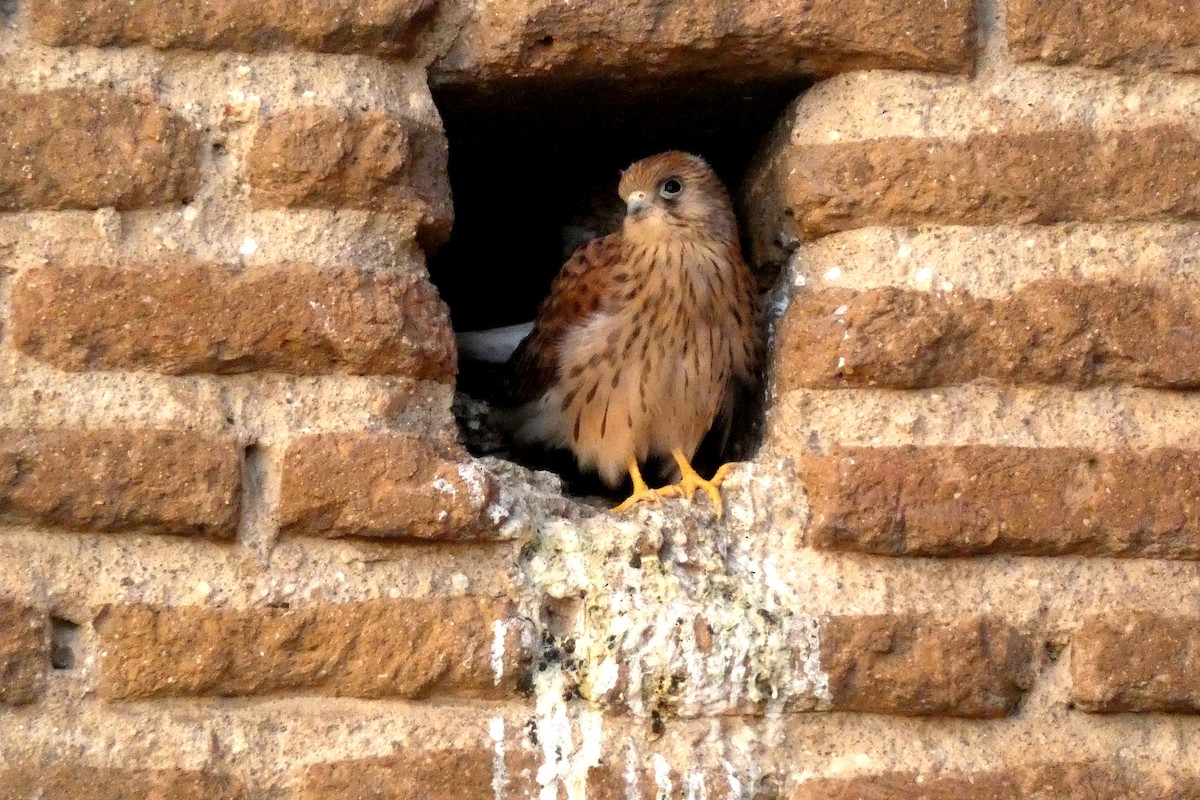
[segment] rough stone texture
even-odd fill
[[[991,718],[1013,713],[1033,678],[1033,648],[1031,638],[1000,622],[986,618],[940,622],[925,617],[880,615],[856,617],[834,617],[824,622],[821,632],[821,665],[827,676],[834,710],[915,716],[932,715]]]
[[[423,237],[434,239],[439,244],[448,237],[453,214],[444,192],[421,190],[443,176],[418,175],[429,166],[418,155],[431,147],[424,139],[442,137],[419,129],[411,129],[403,122],[376,110],[352,114],[341,109],[329,107],[305,107],[276,114],[260,124],[245,167],[253,203],[257,208],[294,207],[357,208],[396,213],[412,212],[416,217]]]
[[[898,68],[963,73],[974,64],[974,9],[967,0],[894,0],[849,4],[826,0],[756,1],[737,4],[697,3],[684,0],[608,0],[570,5],[547,0],[486,0],[470,8],[433,68],[434,81],[459,83],[495,81],[514,78],[551,77],[557,80],[588,78],[641,78],[701,75],[739,80],[876,68]]]
[[[184,119],[147,96],[133,97],[91,90],[65,89],[26,94],[0,89],[0,141],[4,142],[4,158],[0,158],[0,212],[24,209],[92,209],[106,207],[128,210],[174,203],[192,197],[201,184],[198,168],[200,136]]]
[[[1170,616],[1141,612],[1120,612],[1091,616],[1071,637],[1071,655],[1072,699],[1078,708],[1097,712],[1177,712],[1200,713],[1200,618]]]
[[[1089,762],[1085,763],[1020,765],[992,772],[919,774],[911,773],[889,773],[809,780],[799,784],[787,796],[789,800],[969,800],[1050,800],[1054,798],[1085,798],[1091,800],[1186,800],[1200,793],[1200,780],[1164,771],[1122,770],[1109,763]]]
[[[1051,4],[1030,0],[1010,0],[1007,7],[1008,42],[1014,57],[1020,60],[1038,60],[1052,64],[1072,64],[1129,69],[1158,69],[1188,72],[1200,71],[1200,17],[1193,6],[1179,0],[1141,0],[1137,2],[1115,3],[1102,0],[1072,0]]]
[[[1145,220],[1166,217],[1195,218],[1200,215],[1200,185],[1194,178],[1200,170],[1200,133],[1193,127],[1168,122],[1134,131],[1095,132],[1073,128],[1027,133],[977,133],[963,139],[912,137],[794,146],[776,174],[780,213],[787,219],[779,226],[801,238],[814,238],[834,232],[873,225],[1048,223],[1071,221]]]
[[[330,537],[356,536],[377,538],[460,539],[492,538],[506,514],[495,505],[499,491],[495,480],[464,452],[409,435],[385,434],[335,433],[302,437],[290,444],[284,458],[280,508],[280,531],[286,535],[308,535]]]
[[[494,747],[470,748],[401,752],[389,757],[311,765],[306,771],[297,800],[490,800],[498,795],[495,787],[497,755]],[[501,762],[504,766],[503,798],[536,798],[529,770],[535,765],[525,752],[509,753],[501,752]]]
[[[92,767],[78,764],[56,765],[31,765],[4,769],[0,767],[0,798],[7,800],[87,798],[91,800],[213,800],[239,800],[246,795],[240,782],[230,776],[192,770],[174,769],[153,770]]]
[[[814,513],[809,535],[813,547],[907,556],[961,556],[1001,553],[1040,555],[1076,554],[1200,559],[1200,452],[1175,449],[1105,452],[1077,448],[980,446],[840,448],[826,455],[805,454],[800,471]]]
[[[1113,279],[1083,282],[1060,279],[1036,280],[1001,298],[978,298],[964,292],[931,292],[884,286],[862,291],[834,287],[803,294],[791,303],[780,325],[775,360],[779,389],[863,387],[910,389],[964,383],[983,378],[1014,384],[1063,384],[1079,388],[1116,383],[1159,388],[1183,389],[1200,387],[1200,309],[1195,284],[1189,280],[1139,285]]]
[[[215,439],[182,432],[151,430],[52,430],[28,432],[0,428],[0,520],[56,526],[92,532],[109,532],[145,529],[167,533],[228,538],[235,534],[239,512],[241,451],[231,439]]]
[[[50,647],[49,630],[45,614],[8,598],[0,598],[0,705],[21,705],[34,702],[41,696],[44,674],[49,664]]]
[[[22,273],[11,290],[11,334],[18,350],[65,370],[147,370],[171,374],[270,371],[310,375],[335,372],[396,375],[443,382],[452,382],[456,370],[454,345],[446,309],[426,277],[406,271],[321,268],[303,264],[284,264],[240,270],[222,265],[187,263],[112,267],[52,265]]]
[[[423,600],[395,600],[289,608],[257,608],[238,610],[207,607],[110,606],[96,620],[101,652],[100,694],[112,700],[175,696],[240,696],[303,693],[372,698],[426,698],[434,695],[501,700],[514,694],[524,658],[520,625],[506,601],[465,597]],[[499,650],[499,664],[493,664],[493,647]]]
[[[367,3],[338,0],[196,0],[166,4],[155,0],[134,0],[115,4],[104,0],[30,0],[31,31],[38,40],[50,45],[130,46],[145,45],[160,48],[227,49],[253,51],[275,48],[296,48],[332,52],[367,52],[393,56],[408,55],[423,24],[436,4],[435,0],[372,0]]]

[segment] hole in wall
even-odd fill
[[[78,660],[77,656],[80,634],[80,626],[72,621],[56,616],[51,616],[51,639],[50,660],[53,670],[70,670],[75,668]]]
[[[554,277],[575,246],[618,227],[624,208],[615,191],[621,170],[640,158],[670,149],[690,151],[707,159],[735,196],[751,159],[786,107],[812,83],[801,79],[745,83],[688,78],[669,83],[599,82],[556,84],[539,81],[518,81],[494,86],[433,86],[434,99],[444,119],[450,146],[450,176],[457,218],[451,239],[430,264],[431,276],[448,305],[457,332],[531,322]],[[456,410],[464,443],[475,455],[496,455],[562,474],[571,494],[617,496],[592,476],[579,473],[570,454],[511,454],[475,400],[489,400],[500,374],[497,368],[464,360],[460,363],[459,394]],[[734,443],[733,456],[745,458],[756,449],[759,424],[746,424]],[[712,471],[723,454],[709,442],[696,458],[697,469]],[[757,421],[762,409],[752,409],[742,418]]]

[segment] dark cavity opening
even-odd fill
[[[51,616],[51,644],[50,657],[51,665],[54,670],[70,670],[74,668],[77,662],[77,651],[79,640],[80,628],[78,624],[57,616]]]
[[[788,104],[812,83],[803,79],[733,83],[699,78],[651,83],[610,82],[560,83],[517,81],[485,87],[434,86],[434,98],[444,120],[450,147],[450,175],[457,216],[452,238],[430,263],[431,277],[449,306],[456,332],[471,331],[530,322],[562,264],[576,246],[619,225],[623,207],[615,192],[621,170],[636,160],[665,150],[680,149],[702,156],[716,169],[736,199],[749,162]],[[480,404],[497,384],[497,369],[464,360],[460,362],[459,393],[456,411],[464,443],[475,455],[497,455],[561,474],[574,494],[612,494],[598,481],[579,474],[568,454],[541,456],[509,453]],[[727,457],[748,458],[757,447],[762,409],[751,409]],[[722,457],[709,445],[698,454],[695,466],[706,475]]]

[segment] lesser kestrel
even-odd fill
[[[728,424],[736,398],[754,383],[760,347],[754,281],[740,254],[738,228],[729,194],[706,161],[683,152],[668,152],[635,163],[623,174],[618,190],[627,207],[621,230],[578,249],[558,274],[531,330],[509,360],[510,392],[518,405],[509,417],[517,442],[571,450],[582,469],[595,469],[608,486],[618,486],[627,470],[633,481],[633,493],[616,512],[643,501],[682,495],[690,500],[699,488],[711,498],[719,517],[723,508],[718,488],[729,466],[722,467],[710,481],[700,477],[689,463],[713,424]],[[680,483],[652,491],[642,478],[639,462],[672,455],[680,470]]]

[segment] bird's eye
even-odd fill
[[[665,199],[673,199],[679,196],[683,190],[683,184],[678,178],[671,178],[663,183],[660,192]]]

